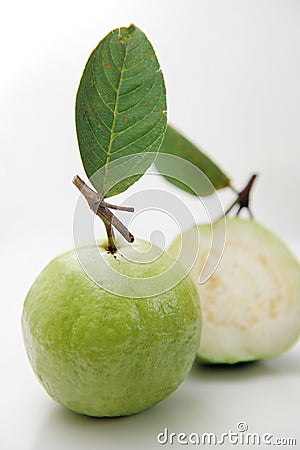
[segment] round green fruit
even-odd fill
[[[171,270],[172,261],[155,247],[143,241],[137,241],[132,246],[123,244],[115,255],[108,253],[104,247],[85,247],[80,259],[74,250],[63,254],[51,261],[36,279],[25,300],[22,317],[22,327],[25,345],[30,362],[37,377],[50,396],[59,403],[76,412],[92,416],[117,416],[135,414],[168,397],[186,377],[194,360],[199,343],[201,322],[198,295],[192,282],[181,269]],[[137,297],[134,290],[136,280],[145,280],[145,291],[147,287],[146,279],[154,279],[158,285],[162,283],[160,275],[169,271],[176,278],[172,287],[165,291],[163,286],[157,286],[157,295],[145,295]],[[106,285],[110,282],[111,292],[102,288],[86,273],[87,265],[89,270],[96,267]],[[136,255],[146,255],[147,263],[135,262]],[[123,287],[126,296],[114,294],[114,287],[118,290]],[[116,284],[116,274],[121,276]]]
[[[235,363],[245,361],[270,359],[278,356],[291,347],[297,340],[300,333],[300,267],[298,262],[281,240],[255,221],[236,218],[227,219],[225,248],[219,266],[205,284],[198,284],[199,276],[210,250],[212,236],[211,227],[207,225],[199,226],[200,250],[190,275],[197,284],[203,317],[201,342],[197,355],[199,361],[207,363]],[[192,233],[188,230],[184,240],[192,251],[195,245],[189,237]],[[176,254],[180,245],[180,241],[178,237],[170,248],[171,254]],[[181,261],[187,267],[190,261]]]

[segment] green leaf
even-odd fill
[[[90,56],[82,76],[78,90],[76,101],[76,123],[77,135],[81,156],[85,171],[91,182],[101,196],[105,197],[121,193],[138,180],[153,162],[162,142],[166,128],[167,119],[166,114],[166,94],[164,80],[159,64],[152,46],[143,32],[132,24],[129,28],[121,28],[113,30],[100,42]],[[124,156],[126,162],[130,161],[130,156],[142,153],[138,163],[138,175],[136,166],[131,175],[130,164],[126,164],[126,174],[124,166]],[[115,171],[119,171],[116,184],[113,179],[114,175],[110,168],[112,162]],[[121,158],[119,168],[117,160]]]
[[[159,153],[165,153],[179,157],[191,163],[199,169],[199,178],[196,182],[193,178],[193,186],[197,187],[194,189],[189,188],[186,184],[179,180],[189,180],[189,165],[185,164],[181,165],[179,158],[170,159],[163,157],[158,157],[155,164],[160,173],[165,176],[167,180],[183,190],[194,195],[206,196],[212,194],[214,190],[221,189],[230,186],[230,180],[212,160],[198,148],[172,127],[169,124]],[[170,164],[174,177],[164,175],[164,173],[170,173]],[[195,170],[190,170],[191,176],[195,177]],[[201,177],[201,171],[205,176]],[[208,178],[210,182],[206,179]]]

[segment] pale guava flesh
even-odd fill
[[[229,218],[226,225],[226,239],[224,253],[216,270],[206,283],[199,285],[198,280],[210,248],[212,235],[210,225],[204,225],[197,227],[200,234],[200,250],[191,272],[198,289],[203,317],[201,342],[197,354],[197,360],[207,363],[234,363],[247,361],[271,359],[280,355],[291,347],[299,339],[300,329],[300,265],[291,252],[279,238],[255,221],[237,218]],[[170,247],[170,254],[175,254],[180,244],[178,237]],[[188,241],[188,230],[184,241],[191,247],[196,244]],[[181,261],[182,264],[188,265],[189,261]]]

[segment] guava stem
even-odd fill
[[[108,237],[108,248],[114,249],[114,253],[117,250],[114,243],[112,226],[117,229],[120,233],[127,241],[131,243],[134,241],[134,237],[129,231],[123,223],[111,212],[109,208],[122,211],[133,212],[135,208],[112,205],[104,201],[99,195],[99,194],[92,189],[77,175],[72,180],[74,185],[78,188],[81,193],[85,198],[90,208],[97,216],[101,218],[105,225]]]
[[[231,186],[233,190],[237,193],[237,197],[234,201],[229,207],[226,211],[225,214],[226,215],[230,212],[235,205],[238,205],[238,209],[236,215],[238,216],[242,209],[245,208],[248,210],[251,219],[253,219],[253,215],[251,210],[250,207],[250,195],[254,182],[257,177],[257,174],[253,174],[250,178],[245,187],[239,192]]]
[[[253,174],[244,188],[239,194],[238,197],[238,204],[240,205],[237,214],[239,214],[240,210],[244,207],[248,209],[250,215],[252,216],[250,209],[249,203],[250,199],[250,193],[253,186],[254,182],[257,177],[257,174]]]
[[[105,219],[103,219],[103,220],[106,230],[108,240],[108,244],[107,249],[110,253],[115,253],[117,250],[114,240],[114,234],[113,230],[112,225],[110,222]]]

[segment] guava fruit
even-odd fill
[[[254,220],[236,218],[227,219],[225,248],[219,266],[205,284],[199,284],[198,279],[210,250],[211,240],[211,227],[207,225],[198,226],[200,237],[200,251],[190,274],[198,288],[203,318],[201,342],[197,354],[197,360],[206,363],[235,363],[246,361],[271,359],[278,356],[290,348],[298,339],[300,332],[300,265],[291,252],[280,239]],[[169,250],[171,254],[176,254],[181,240],[176,238]],[[184,241],[192,249],[194,244],[187,235],[192,232],[187,230]],[[189,261],[180,261],[188,266]]]
[[[170,289],[164,291],[164,286],[157,286],[158,295],[136,297],[134,290],[136,280],[156,279],[160,283],[160,274],[170,271],[171,260],[157,248],[143,241],[137,241],[132,246],[124,243],[114,255],[106,251],[105,246],[84,248],[79,260],[74,250],[65,253],[52,260],[35,280],[25,300],[22,316],[22,328],[26,350],[32,367],[39,381],[53,399],[73,411],[90,416],[117,416],[133,414],[150,407],[170,395],[186,377],[194,361],[200,338],[201,318],[198,295],[193,283],[179,267],[171,274],[177,278]],[[86,271],[86,263],[96,267],[106,283],[111,282],[111,293],[91,279]],[[126,296],[113,294],[114,286],[122,290],[122,285]],[[146,257],[145,264],[141,263],[142,254],[149,255],[155,258]],[[116,273],[123,276],[118,279],[119,286],[115,286]],[[140,255],[138,264],[134,259],[133,255]]]

